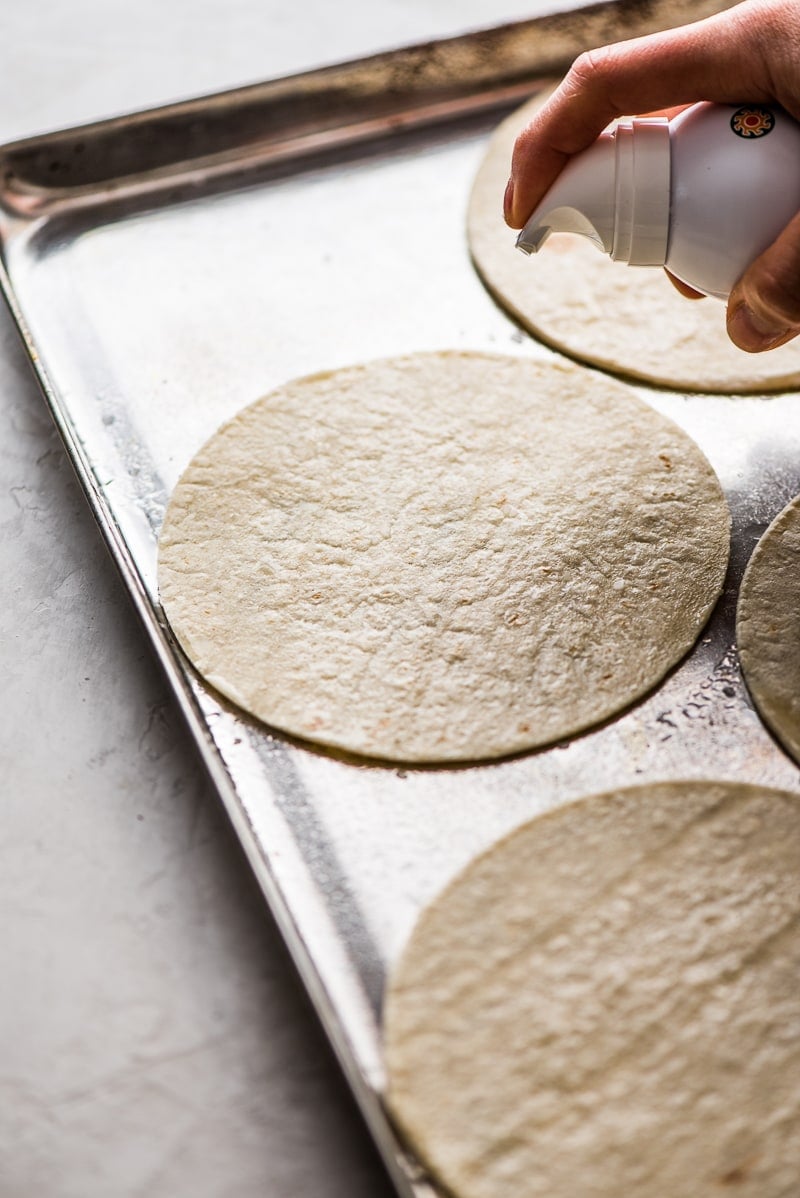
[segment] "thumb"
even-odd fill
[[[738,347],[750,353],[776,348],[800,334],[800,214],[798,214],[771,245],[751,264],[732,290],[728,303],[727,318],[728,335]]]

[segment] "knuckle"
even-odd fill
[[[790,327],[800,326],[800,272],[792,270],[786,262],[761,271],[754,287],[755,294],[752,306],[757,308],[774,323]]]
[[[605,46],[584,51],[573,63],[563,82],[563,89],[567,95],[594,93],[604,90],[613,66],[613,47]]]

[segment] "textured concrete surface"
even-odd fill
[[[66,460],[5,310],[0,308],[0,637],[3,677],[0,730],[0,951],[0,1198],[132,1198],[136,1195],[206,1198],[388,1198],[389,1187],[219,806],[200,767]],[[533,12],[538,6],[473,0],[349,0],[336,6],[313,0],[302,7],[271,0],[37,0],[15,7],[7,0],[0,25],[0,140],[12,138]]]

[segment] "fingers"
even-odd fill
[[[691,105],[686,104],[681,104],[655,110],[650,112],[632,114],[643,117],[663,117],[670,121],[672,119]]]
[[[684,27],[620,43],[581,55],[546,105],[516,140],[505,204],[506,221],[514,228],[520,228],[554,181],[570,156],[589,146],[615,117],[681,106],[702,99],[726,102],[770,100],[769,73],[763,68],[761,55],[754,52],[754,26],[763,17],[758,6],[748,2],[728,11]]]
[[[680,294],[686,298],[693,299],[698,299],[705,298],[703,293],[690,286],[671,274],[669,270],[665,270],[668,279]]]
[[[729,298],[727,317],[728,334],[736,345],[749,352],[758,352],[777,347],[800,334],[800,214],[798,214],[775,241],[748,269],[736,285]]]

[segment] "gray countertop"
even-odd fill
[[[0,987],[0,1198],[112,1198],[145,1195],[278,1198],[388,1196],[390,1190],[223,813],[204,775],[62,450],[5,309],[0,312],[0,526],[3,670],[0,776],[4,830],[0,845],[0,933],[4,965]],[[0,46],[0,141],[534,13],[546,5],[469,0],[348,0],[336,6],[312,0],[301,8],[271,0],[71,0],[38,0],[2,13]]]

